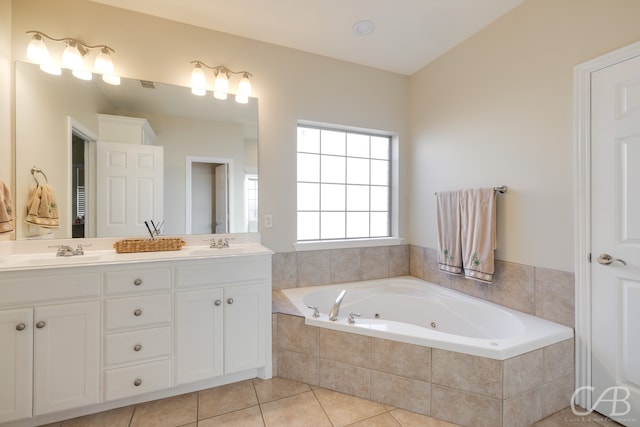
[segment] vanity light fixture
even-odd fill
[[[120,85],[120,77],[114,74],[114,68],[111,54],[116,52],[113,48],[105,45],[99,45],[91,46],[72,38],[53,38],[42,32],[33,30],[25,32],[32,35],[32,39],[27,48],[27,57],[40,66],[41,70],[50,74],[57,75],[61,75],[61,68],[70,69],[75,77],[84,80],[92,80],[92,72],[90,68],[85,67],[84,60],[86,55],[92,50],[100,50],[95,60],[93,68],[94,72],[101,74],[103,81],[109,84],[116,85]],[[61,67],[55,64],[51,59],[47,48],[44,39],[47,39],[54,42],[61,42],[65,44],[65,48],[62,55],[61,62]]]
[[[215,98],[223,100],[227,99],[229,88],[229,78],[232,74],[243,75],[239,83],[235,98],[236,102],[243,104],[248,103],[252,90],[249,78],[252,75],[246,71],[233,71],[226,67],[221,65],[213,67],[206,64],[200,61],[191,61],[194,66],[191,77],[192,87],[192,92],[194,95],[203,96],[206,94],[206,77],[203,67],[213,70],[215,79],[214,82],[214,89],[213,94]]]

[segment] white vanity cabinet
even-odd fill
[[[75,265],[64,266],[65,260],[55,260],[58,264],[53,268],[30,268],[0,269],[0,425],[6,422],[27,427],[46,424],[84,414],[190,392],[255,377],[271,378],[271,252],[260,246],[257,253],[223,256],[213,248],[210,256],[180,257],[181,253],[161,254],[138,258],[123,256],[116,261],[79,266]]]
[[[99,350],[100,334],[100,305],[98,300],[100,280],[100,275],[79,270],[76,275],[66,274],[4,274],[0,276],[0,367],[0,422],[26,418],[77,407],[98,403],[100,394],[99,384],[100,364]],[[4,308],[10,305],[17,308]]]
[[[270,311],[271,307],[270,282],[271,268],[270,257],[248,257],[248,259],[222,259],[204,263],[179,266],[176,270],[176,320],[175,324],[176,346],[176,383],[183,383],[205,379],[224,374],[230,374],[244,370],[265,367],[270,346]]]

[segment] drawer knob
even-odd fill
[[[21,331],[25,329],[26,327],[27,326],[23,323],[20,323],[16,325],[16,329],[17,331]]]
[[[216,306],[220,306],[222,303],[222,301],[220,300],[215,300],[214,305]]]
[[[142,279],[138,278],[136,278],[133,283],[134,283],[135,286],[140,286],[142,283]]]
[[[134,347],[134,351],[138,352],[141,351],[142,347],[140,344],[136,344]]]
[[[41,329],[45,327],[46,323],[47,322],[41,321],[40,321],[36,323],[36,328]]]
[[[140,379],[136,379],[133,384],[135,384],[133,385],[137,387],[140,386],[142,384],[142,380]]]
[[[234,302],[233,298],[228,298],[227,301],[228,304],[233,304]]]
[[[134,315],[137,317],[138,317],[142,315],[142,311],[141,309],[137,309],[134,311]]]

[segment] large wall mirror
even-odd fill
[[[237,104],[231,95],[226,101],[214,99],[210,93],[203,97],[192,95],[189,88],[141,80],[123,79],[120,86],[109,85],[98,79],[90,81],[79,80],[65,70],[59,77],[46,74],[33,64],[16,62],[16,225],[16,238],[125,237],[148,235],[144,222],[152,223],[166,235],[257,232],[258,154],[258,100],[252,97],[247,104]],[[31,196],[36,187],[46,182],[55,195],[59,219],[57,229],[24,222],[28,207],[36,203]]]

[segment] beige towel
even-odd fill
[[[494,251],[496,247],[496,195],[493,188],[482,188],[478,189],[462,190],[460,198],[461,238],[462,255],[465,277],[489,283],[493,281],[494,267]]]
[[[448,273],[457,274],[462,274],[462,263],[460,217],[460,192],[454,191],[437,192],[438,258],[438,269]]]
[[[41,226],[47,228],[55,228],[59,227],[58,207],[53,189],[47,184],[41,184],[36,187],[31,194],[27,204],[27,214],[25,222]]]
[[[13,201],[10,188],[4,180],[0,179],[0,233],[12,232],[15,228],[15,218],[14,214]]]

